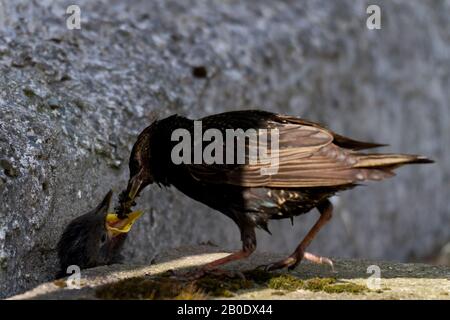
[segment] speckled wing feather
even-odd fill
[[[354,182],[372,178],[380,179],[393,174],[383,170],[358,168],[354,168],[360,156],[352,150],[342,148],[333,142],[335,138],[333,132],[321,127],[317,124],[293,117],[283,116],[267,113],[238,113],[233,117],[227,116],[227,122],[222,122],[213,116],[202,119],[204,129],[221,124],[219,129],[229,128],[256,129],[278,129],[279,139],[279,153],[272,156],[279,158],[278,171],[273,174],[262,174],[261,169],[268,168],[269,163],[251,163],[248,154],[248,142],[245,163],[238,165],[214,164],[210,165],[204,164],[198,164],[188,165],[188,169],[194,178],[209,183],[224,183],[248,187],[303,187],[336,186],[354,183]],[[338,136],[343,144],[353,145],[357,149],[362,148],[362,145],[373,146],[369,143],[364,143]]]

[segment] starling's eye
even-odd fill
[[[101,243],[104,244],[105,243],[107,238],[106,234],[103,234],[101,238]]]

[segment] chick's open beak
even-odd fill
[[[106,216],[106,229],[110,232],[113,237],[123,233],[127,233],[130,231],[133,224],[142,214],[142,211],[132,211],[125,219],[120,219],[116,213],[108,213]]]

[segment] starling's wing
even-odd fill
[[[271,114],[271,116],[253,120],[258,122],[258,127],[253,127],[257,132],[258,139],[267,132],[267,145],[258,145],[258,151],[267,151],[267,157],[256,162],[249,156],[252,139],[246,140],[246,155],[244,164],[197,164],[187,165],[188,169],[194,178],[204,182],[213,183],[224,183],[248,187],[301,187],[334,186],[348,184],[362,179],[361,169],[351,168],[357,161],[351,150],[343,149],[333,143],[334,137],[332,132],[317,125],[297,118]],[[212,127],[218,123],[208,118],[203,124],[207,128]],[[272,141],[276,139],[277,132],[279,144],[278,148],[271,146]],[[223,143],[223,153],[228,151]],[[238,123],[233,123],[234,128],[238,128]],[[266,132],[257,129],[270,129]],[[232,117],[233,121],[239,121]],[[223,128],[229,126],[223,124]],[[234,151],[238,150],[235,145]],[[244,119],[251,122],[249,118]]]

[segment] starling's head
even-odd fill
[[[129,161],[129,165],[130,177],[128,183],[127,189],[122,192],[119,196],[120,205],[115,208],[120,217],[122,217],[130,212],[130,208],[134,205],[134,200],[144,188],[155,181],[154,174],[152,168],[152,153],[151,146],[155,136],[155,133],[158,127],[158,121],[155,121],[140,133],[132,149]]]
[[[149,126],[142,131],[138,137],[132,149],[129,161],[130,178],[129,179],[127,189],[122,192],[119,196],[119,205],[115,208],[120,218],[131,212],[131,207],[135,204],[134,200],[145,187],[155,182],[161,185],[168,185],[168,181],[166,173],[168,166],[172,161],[171,156],[172,144],[171,146],[173,130],[187,126],[193,125],[193,121],[184,117],[173,115],[161,120],[156,120]]]
[[[127,190],[129,197],[133,199],[138,195],[140,191],[148,185],[154,182],[154,177],[152,167],[152,153],[151,146],[155,131],[157,127],[157,121],[155,121],[140,134],[132,149],[129,161],[129,165],[130,177]]]
[[[96,208],[89,212],[71,221],[64,231],[57,245],[58,255],[61,270],[59,276],[65,276],[68,265],[76,265],[82,269],[117,262],[120,255],[120,250],[133,223],[141,214],[141,212],[131,212],[126,219],[119,219],[115,213],[108,213],[112,192],[110,191]]]

